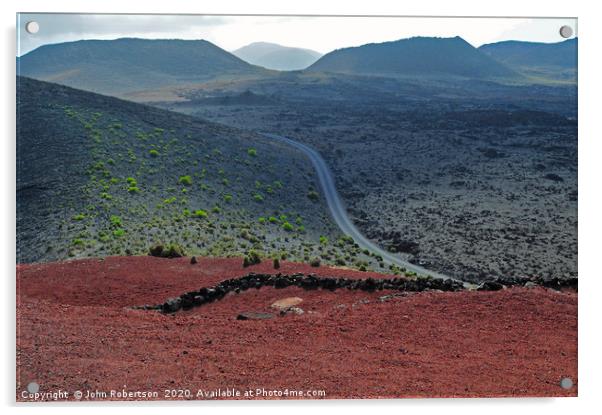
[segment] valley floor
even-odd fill
[[[243,269],[241,260],[200,258],[196,265],[187,258],[163,259],[148,257],[112,257],[54,263],[17,265],[17,401],[28,401],[23,392],[30,382],[38,382],[41,392],[63,391],[74,392],[99,391],[156,391],[159,399],[166,399],[165,390],[190,390],[191,399],[206,399],[217,389],[243,392],[257,389],[315,391],[319,398],[473,397],[577,396],[577,293],[552,291],[542,288],[511,288],[500,291],[426,292],[418,293],[306,290],[297,287],[252,289],[191,310],[167,315],[154,311],[135,310],[131,306],[160,303],[170,297],[252,272],[275,273],[271,261]],[[298,272],[351,278],[384,277],[378,274],[284,262],[278,271],[287,274]],[[269,305],[287,297],[299,297],[304,314],[279,316]],[[242,312],[273,312],[275,317],[265,320],[237,320]],[[558,385],[563,377],[571,378],[576,385],[567,390]]]

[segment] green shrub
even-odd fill
[[[248,254],[244,257],[243,262],[243,267],[248,267],[248,266],[257,264],[261,263],[261,258],[260,258],[258,253],[252,250],[248,252]]]
[[[257,153],[256,149],[252,148],[249,148],[247,151],[248,155],[252,157],[254,157],[258,154]]]
[[[155,149],[151,149],[149,152],[150,156],[155,158],[159,156],[159,152]]]
[[[76,221],[80,221],[84,219],[85,219],[86,216],[83,214],[78,214],[73,217],[73,219]]]
[[[140,192],[140,189],[136,186],[131,186],[128,188],[128,192],[131,193],[136,193]]]
[[[185,252],[181,246],[177,244],[171,244],[165,247],[161,244],[153,246],[149,249],[149,254],[150,256],[166,258],[177,258],[185,256]]]
[[[180,184],[187,185],[191,185],[192,183],[192,179],[190,175],[186,175],[184,176],[180,176],[178,181]]]
[[[257,193],[256,193],[253,195],[253,199],[258,202],[262,202],[264,199],[264,198],[261,194]]]
[[[273,261],[273,265],[274,269],[279,269],[280,267],[280,262],[278,258],[274,258]]]
[[[177,198],[176,197],[172,197],[167,199],[166,199],[162,202],[165,204],[169,204],[173,203],[177,201]]]
[[[198,211],[197,209],[194,213],[195,216],[201,218],[207,218],[208,216],[208,215],[207,211],[200,209]]]
[[[294,230],[294,229],[293,225],[288,222],[284,222],[282,225],[282,227],[285,231],[289,232]]]
[[[269,222],[272,223],[278,223],[279,220],[275,217],[274,216],[270,216],[268,219]]]
[[[125,230],[120,228],[113,231],[113,235],[116,237],[120,237],[124,235],[125,234]]]
[[[326,236],[320,236],[319,241],[321,245],[327,245],[329,240],[328,239]]]
[[[264,224],[266,221],[265,217],[259,217],[258,220],[259,223]]]
[[[224,201],[228,203],[232,201],[232,195],[227,194],[223,196],[224,200]]]
[[[307,196],[310,200],[315,201],[317,201],[319,199],[319,195],[317,191],[312,190],[308,192]]]
[[[122,223],[121,219],[119,216],[113,215],[110,217],[110,221],[113,227],[121,227]]]
[[[162,256],[166,258],[175,258],[182,257],[185,255],[184,251],[182,247],[176,244],[171,244],[166,248],[168,249],[164,249],[163,254]]]

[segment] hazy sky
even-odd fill
[[[114,39],[122,37],[204,39],[230,51],[253,42],[262,41],[277,43],[287,46],[302,47],[325,53],[338,48],[400,39],[415,36],[438,36],[443,37],[460,36],[476,47],[483,44],[503,40],[520,40],[546,42],[563,41],[558,32],[561,25],[570,25],[577,32],[577,19],[476,18],[340,17],[254,16],[201,16],[179,15],[118,15],[66,14],[27,14],[18,15],[18,44],[17,55],[22,55],[44,44],[86,39]],[[25,24],[30,21],[39,22],[40,30],[34,35],[25,32]]]

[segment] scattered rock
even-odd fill
[[[485,281],[477,287],[477,291],[496,291],[504,289],[504,285],[496,281]]]
[[[525,288],[534,288],[538,286],[537,284],[531,281],[527,282],[524,285]]]
[[[289,309],[283,310],[280,311],[280,315],[293,314],[297,315],[301,315],[304,314],[304,310],[298,307],[290,307]]]
[[[274,315],[270,313],[260,312],[245,312],[238,314],[237,319],[238,320],[263,320],[270,319],[274,317]]]
[[[285,298],[278,300],[271,304],[271,308],[273,308],[281,311],[285,311],[303,302],[303,299],[302,299],[298,297],[287,297],[289,298]]]
[[[555,182],[562,182],[564,181],[563,178],[558,175],[554,173],[549,173],[545,175],[544,178]]]
[[[176,298],[171,298],[167,300],[166,301],[163,305],[162,308],[163,312],[170,313],[172,313],[178,311],[181,307],[182,303],[182,299],[179,297],[174,297]]]

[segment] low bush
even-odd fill
[[[120,228],[113,231],[113,235],[116,237],[120,237],[124,235],[125,235],[125,230]]]
[[[194,211],[194,215],[199,218],[207,218],[208,216],[208,215],[207,211],[201,209]]]
[[[122,225],[122,221],[120,217],[115,215],[112,215],[110,218],[110,224],[116,227],[120,227]]]
[[[149,255],[151,256],[165,258],[177,258],[185,256],[185,252],[181,246],[177,244],[171,244],[167,246],[163,246],[161,243],[157,245],[153,246],[149,249]]]
[[[320,267],[321,263],[321,262],[320,258],[313,258],[310,262],[310,266],[315,267]]]
[[[308,192],[307,196],[310,200],[315,201],[317,201],[319,198],[319,193],[314,190],[312,190]]]
[[[260,258],[258,253],[254,251],[249,251],[247,255],[244,257],[243,262],[243,267],[247,267],[251,265],[255,265],[261,263],[261,258]]]
[[[184,176],[180,176],[179,179],[179,183],[185,185],[192,185],[192,179],[190,175],[186,175]]]

